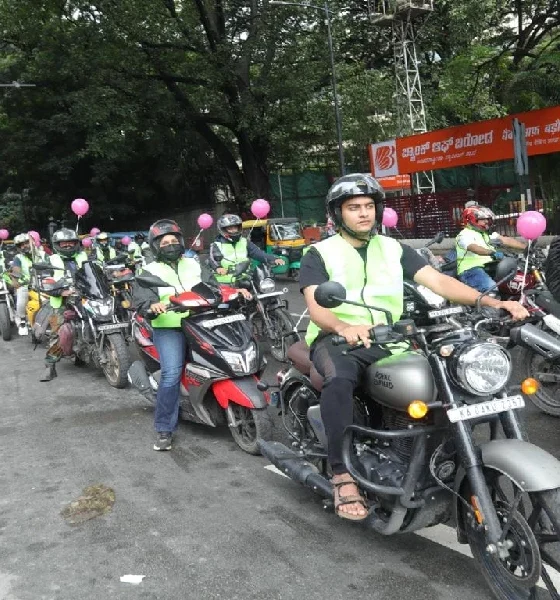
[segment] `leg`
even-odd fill
[[[180,329],[174,329],[154,328],[154,343],[160,356],[161,376],[157,394],[155,414],[155,430],[160,433],[171,433],[177,429],[179,405],[179,390],[181,376],[186,354],[186,339]]]
[[[62,349],[60,345],[58,332],[64,321],[64,311],[63,307],[58,309],[55,309],[49,319],[50,333],[49,344],[45,359],[45,372],[39,381],[46,382],[50,381],[57,376],[56,369],[56,364],[62,356]]]
[[[343,347],[332,346],[330,335],[317,344],[312,350],[312,360],[317,370],[326,378],[320,399],[321,413],[328,442],[328,459],[333,472],[333,483],[336,485],[348,480],[349,485],[337,486],[338,497],[357,497],[359,492],[342,461],[342,439],[345,428],[353,423],[353,393],[365,368],[380,358],[390,355],[388,351],[377,346],[368,349],[362,348],[354,351],[346,356],[342,355]],[[341,504],[337,510],[338,515],[348,518],[364,518],[368,514],[363,504],[357,501],[349,504]]]
[[[26,309],[29,296],[29,289],[25,284],[16,289],[16,316],[17,324],[19,331],[20,335],[27,335],[27,329],[26,325],[27,319],[27,313]]]
[[[476,267],[463,272],[459,277],[460,280],[467,285],[481,292],[485,292],[494,286],[495,282],[486,272],[482,267]]]

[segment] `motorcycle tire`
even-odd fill
[[[233,439],[240,449],[249,454],[256,455],[260,455],[258,444],[258,439],[270,440],[272,436],[273,422],[267,408],[252,409],[234,404],[231,406],[237,425],[234,427],[230,425],[230,429]]]
[[[293,331],[295,324],[290,314],[284,309],[279,308],[272,311],[268,314],[273,326],[273,329],[280,334],[276,340],[270,340],[270,354],[278,361],[283,362],[287,362],[287,353],[289,346],[299,339],[296,333],[291,336],[283,337],[284,335]]]
[[[9,313],[8,306],[3,302],[0,306],[0,328],[3,341],[10,341],[12,337],[12,326]]]
[[[516,511],[511,511],[511,502],[515,493],[519,491],[515,482],[505,474],[499,473],[489,468],[485,468],[485,474],[498,515],[503,523],[505,515],[510,515],[510,528],[506,538],[513,543],[510,557],[502,561],[497,554],[489,554],[486,549],[487,545],[482,528],[472,526],[474,517],[464,504],[461,504],[462,516],[466,525],[466,533],[471,552],[495,598],[502,600],[529,600],[533,598],[555,597],[551,595],[534,595],[536,584],[549,564],[555,569],[554,564],[548,563],[550,556],[554,562],[558,560],[558,547],[560,543],[560,489],[523,494]],[[552,536],[556,536],[559,541],[553,543]],[[465,493],[468,489],[461,494],[466,498]],[[547,585],[543,577],[542,582]]]
[[[551,363],[530,349],[524,349],[520,358],[523,379],[529,378],[533,378],[539,381],[539,389],[535,394],[526,396],[532,403],[544,413],[554,417],[560,417],[560,384],[554,384],[554,387],[540,383],[538,373],[551,371],[560,375],[560,365],[556,365]]]
[[[109,384],[113,387],[119,389],[126,388],[128,381],[127,374],[131,364],[130,354],[125,339],[121,334],[114,334],[105,336],[104,345],[104,350],[108,361],[102,365],[103,372]]]

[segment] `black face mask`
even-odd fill
[[[159,254],[161,258],[164,262],[172,262],[176,261],[180,258],[183,253],[185,249],[182,244],[171,244],[159,249]]]

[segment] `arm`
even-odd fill
[[[252,242],[248,240],[247,246],[247,250],[249,258],[259,261],[263,263],[272,263],[276,261],[277,257],[272,254],[268,254],[261,249]]]
[[[477,245],[478,244],[469,244],[466,249],[469,251],[479,255],[487,256],[491,256],[497,251],[494,249],[492,249]]]
[[[480,293],[476,290],[451,277],[437,271],[430,266],[425,266],[416,273],[414,277],[414,281],[430,289],[434,292],[455,303],[466,305],[475,305]],[[510,301],[500,301],[494,298],[487,296],[483,296],[481,300],[481,305],[499,309],[506,309],[516,319],[528,318],[528,312],[519,303]]]
[[[208,262],[212,269],[216,269],[220,267],[223,256],[219,248],[215,242],[213,242],[210,247],[209,252],[209,257]]]
[[[498,239],[500,240],[502,244],[509,248],[521,251],[525,251],[527,244],[516,239],[511,237],[505,236],[500,235]]]
[[[139,286],[136,282],[134,282],[132,292],[132,304],[134,309],[144,316],[153,304],[159,303],[159,297],[156,290]]]

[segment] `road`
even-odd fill
[[[249,456],[237,449],[226,429],[216,431],[183,422],[171,453],[153,452],[152,410],[134,390],[113,391],[98,372],[63,362],[55,382],[38,383],[43,363],[41,350],[34,352],[28,340],[22,338],[0,343],[0,375],[3,389],[0,431],[2,443],[0,517],[0,600],[179,599],[208,600],[315,600],[353,598],[384,600],[411,598],[418,600],[487,599],[491,598],[473,560],[445,545],[453,545],[453,531],[445,526],[423,533],[384,538],[356,524],[348,523],[325,511],[319,497],[267,468],[264,458]],[[115,503],[107,514],[77,525],[69,525],[60,512],[91,484],[102,484],[115,490]],[[532,439],[560,457],[557,421],[528,409],[527,420]],[[294,284],[289,284],[290,311],[298,313],[304,306]],[[129,574],[146,576],[140,584],[120,583],[120,577]],[[276,436],[283,436],[278,422]]]

